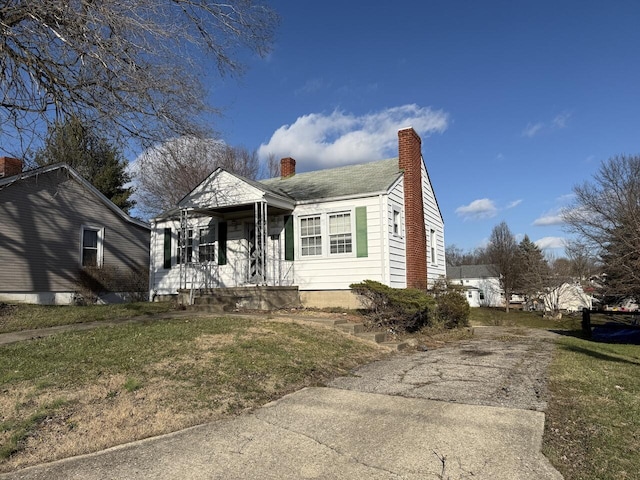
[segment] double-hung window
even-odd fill
[[[199,261],[202,262],[213,262],[215,253],[215,230],[213,226],[207,226],[209,227],[199,229],[198,249]]]
[[[102,266],[103,238],[103,233],[104,229],[96,227],[82,226],[81,231],[81,240],[82,244],[81,253],[81,265],[84,267],[98,267]]]
[[[328,215],[329,235],[329,251],[331,254],[352,253],[351,215],[350,213],[338,213]]]
[[[322,237],[321,216],[316,216],[304,217],[300,219],[301,254],[303,256],[317,256],[322,255]]]

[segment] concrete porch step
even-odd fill
[[[354,335],[360,333],[364,333],[365,329],[364,324],[360,323],[347,322],[345,323],[337,324],[336,327],[341,330]]]

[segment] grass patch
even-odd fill
[[[640,470],[640,361],[640,346],[597,343],[583,339],[566,336],[559,340],[556,354],[550,370],[550,385],[551,399],[547,413],[543,451],[566,478],[589,480],[605,480],[636,479]]]
[[[521,327],[532,328],[569,330],[580,329],[581,319],[581,315],[577,314],[570,316],[565,315],[561,320],[555,320],[544,318],[542,312],[532,312],[517,310],[513,310],[507,313],[503,309],[483,307],[471,308],[469,320],[472,325],[483,326],[517,326]]]
[[[9,445],[0,460],[0,471],[12,470],[32,464],[103,449],[110,446],[172,431],[255,407],[305,386],[321,384],[334,376],[348,373],[352,368],[385,355],[384,351],[375,346],[343,335],[336,331],[292,323],[247,318],[203,317],[195,319],[167,319],[141,324],[126,324],[80,332],[69,332],[41,339],[4,346],[0,350],[0,444]],[[68,403],[47,414],[45,422],[40,412],[56,398],[67,398]]]
[[[98,321],[114,320],[139,316],[151,316],[170,311],[174,309],[174,305],[169,302],[141,302],[112,305],[63,306],[18,304],[14,305],[0,304],[0,333],[42,328],[55,326]]]

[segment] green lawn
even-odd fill
[[[0,471],[13,469],[30,464],[101,449],[117,444],[172,431],[260,405],[305,386],[317,384],[385,354],[380,348],[328,329],[252,318],[183,317],[59,334],[51,337],[0,347]]]
[[[640,346],[598,343],[575,337],[567,336],[558,340],[558,348],[550,370],[550,384],[551,400],[548,408],[543,451],[567,479],[596,480],[640,479]]]
[[[175,306],[168,302],[160,303],[140,302],[114,305],[62,306],[18,304],[14,305],[8,304],[0,304],[0,333],[79,323],[127,318],[137,316],[151,316],[173,310]]]
[[[564,315],[561,320],[554,320],[543,318],[542,312],[530,312],[518,310],[511,310],[508,314],[502,308],[495,308],[482,307],[478,308],[471,308],[469,321],[472,325],[495,326],[516,326],[532,328],[571,330],[581,328],[581,314]]]

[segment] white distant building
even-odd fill
[[[463,265],[459,266],[447,266],[447,279],[454,284],[464,286],[464,295],[471,307],[478,307],[482,306],[491,307],[504,307],[504,294],[500,285],[499,278],[494,272],[490,265]]]

